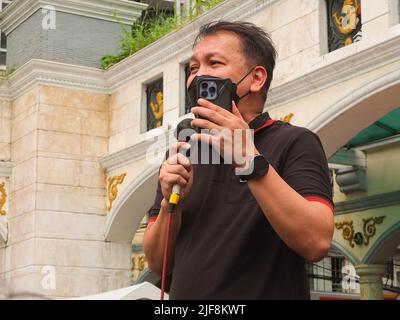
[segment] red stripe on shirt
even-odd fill
[[[156,221],[157,219],[157,217],[150,217],[148,223],[152,223]]]
[[[319,202],[326,205],[327,206],[331,209],[332,213],[334,213],[334,208],[330,202],[322,198],[317,197],[313,196],[307,196],[303,198],[307,199],[308,201],[312,201]]]
[[[254,133],[255,131],[255,133],[266,127],[271,126],[274,122],[275,124],[276,120],[271,119],[269,120],[263,125],[256,129],[255,129]]]

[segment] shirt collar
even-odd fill
[[[250,129],[254,129],[255,132],[257,132],[263,129],[264,128],[269,126],[276,122],[276,121],[271,119],[268,112],[264,112],[256,117],[251,121],[250,120],[249,127]]]

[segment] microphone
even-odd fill
[[[174,134],[178,141],[182,141],[189,142],[190,138],[190,135],[186,135],[182,137],[183,130],[194,130],[194,129],[191,124],[192,119],[188,118],[183,120],[177,125],[176,132],[175,130]],[[180,200],[180,196],[181,186],[178,184],[174,184],[172,188],[172,191],[169,200],[168,211],[169,213],[173,213]],[[182,147],[178,152],[182,154],[186,153],[187,149],[183,148]]]

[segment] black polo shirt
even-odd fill
[[[176,242],[174,264],[170,294],[170,299],[309,299],[309,289],[305,266],[305,260],[291,249],[281,240],[268,221],[246,183],[241,183],[229,164],[194,164],[194,183],[189,194],[182,204],[182,226]],[[248,125],[255,130],[254,140],[256,147],[268,160],[282,178],[301,195],[311,201],[320,201],[333,209],[332,195],[330,179],[326,158],[319,138],[310,130],[270,119],[268,113],[262,113]],[[158,183],[157,195],[153,206],[149,211],[149,221],[154,221],[160,209],[162,194]]]

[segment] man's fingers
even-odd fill
[[[238,109],[237,105],[236,105],[235,101],[232,101],[232,113],[244,121],[244,120],[239,110]]]
[[[200,141],[206,144],[218,146],[220,141],[219,137],[208,134],[200,133],[202,134],[193,134],[191,137],[192,140],[196,141]]]
[[[222,129],[221,127],[214,123],[210,121],[205,119],[200,119],[199,118],[192,120],[192,122],[191,123],[193,127],[198,127],[204,129]]]
[[[172,165],[168,167],[168,173],[173,174],[177,174],[181,176],[187,181],[189,181],[190,177],[190,173],[186,170],[186,168],[179,164],[175,164],[177,165]]]
[[[169,158],[172,156],[176,155],[181,149],[184,150],[190,149],[190,147],[191,147],[189,143],[183,141],[179,141],[179,142],[172,144],[169,148],[168,152],[168,156]]]
[[[223,110],[227,111],[226,110],[222,108],[218,108],[222,111],[209,109],[202,107],[193,107],[191,110],[193,114],[197,115],[210,120],[211,122],[216,124],[219,125],[223,125],[227,120],[227,114],[224,114]]]
[[[187,185],[187,181],[180,175],[179,174],[175,174],[169,173],[171,174],[167,174],[160,178],[160,180],[161,182],[166,184],[171,187],[176,184],[181,185],[179,186],[184,187]]]
[[[166,163],[172,165],[181,165],[189,172],[191,171],[191,167],[192,167],[189,159],[183,155],[179,153],[176,154],[170,157],[166,160]]]
[[[219,112],[224,112],[225,109],[217,105],[206,99],[200,98],[197,101],[198,105],[208,109],[213,110]]]

